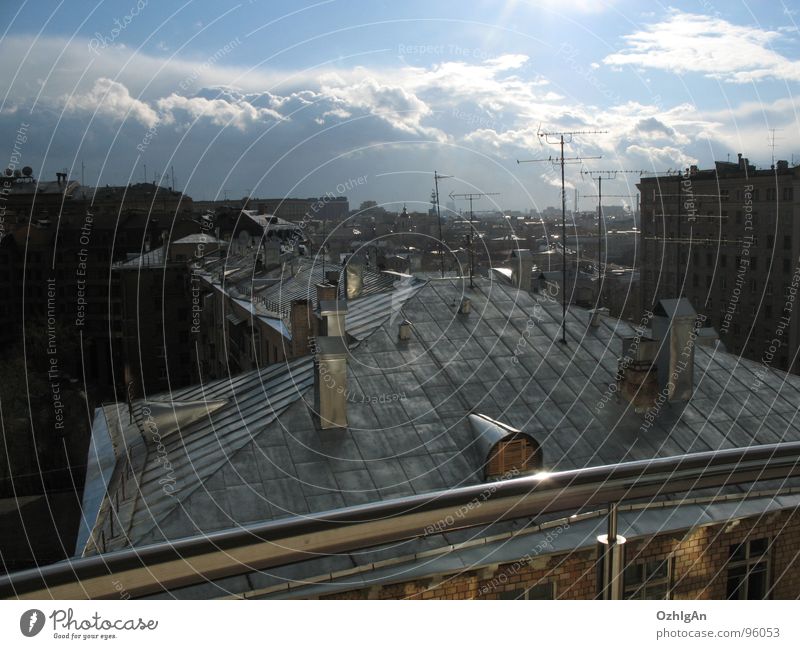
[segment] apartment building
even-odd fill
[[[800,220],[795,218],[800,181],[800,168],[779,159],[771,169],[758,169],[739,153],[738,162],[717,162],[714,169],[690,168],[682,174],[643,178],[640,182],[641,232],[640,263],[643,311],[649,309],[662,298],[685,296],[718,332],[728,350],[777,369],[798,372],[800,368],[796,356],[800,343],[800,315],[794,314],[794,299],[800,279]]]

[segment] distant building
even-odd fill
[[[707,324],[717,329],[728,350],[778,369],[800,372],[797,352],[800,347],[800,316],[793,313],[795,292],[800,281],[800,222],[797,203],[800,186],[800,168],[779,159],[774,169],[758,170],[739,154],[738,162],[717,162],[714,169],[701,170],[693,166],[682,175],[644,178],[639,182],[641,215],[640,267],[642,275],[642,309],[649,309],[662,298],[687,296],[700,312],[708,318]]]
[[[327,196],[316,198],[262,198],[248,197],[238,200],[195,201],[195,209],[199,213],[224,209],[232,210],[247,209],[256,213],[273,215],[291,222],[297,223],[314,219],[322,219],[339,221],[347,217],[350,209],[348,199],[344,196]]]
[[[114,387],[121,387],[122,377],[114,360],[114,338],[117,333],[108,324],[121,313],[120,295],[109,285],[110,266],[130,253],[156,247],[168,236],[176,237],[197,231],[199,225],[190,219],[191,199],[179,192],[147,183],[118,187],[83,187],[59,171],[56,181],[37,180],[31,175],[0,177],[6,219],[4,225],[13,240],[0,245],[0,266],[5,261],[10,277],[15,277],[13,290],[7,295],[5,312],[0,312],[0,321],[10,323],[3,336],[7,345],[20,344],[23,322],[42,322],[52,315],[62,329],[81,335],[81,358],[60,358],[59,369],[67,375],[87,381],[92,396],[107,398],[114,394]]]
[[[121,301],[121,310],[114,313],[112,325],[121,337],[121,356],[127,395],[142,396],[187,385],[200,379],[194,352],[199,330],[194,324],[194,316],[198,313],[201,293],[192,275],[193,265],[208,258],[220,258],[227,244],[211,236],[201,233],[184,237],[113,265],[112,284]]]

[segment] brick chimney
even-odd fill
[[[337,287],[326,282],[316,284],[317,298],[317,304],[323,301],[335,301],[337,298]]]
[[[636,412],[645,412],[654,405],[657,399],[659,390],[656,362],[658,350],[658,340],[637,336],[623,339],[623,353],[619,361],[617,376],[618,393],[631,404]]]
[[[310,300],[306,299],[296,299],[291,302],[290,307],[290,326],[292,337],[291,346],[293,358],[311,353],[310,339],[313,335],[313,319],[312,306]]]

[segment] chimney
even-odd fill
[[[410,340],[411,336],[411,331],[412,327],[411,322],[407,320],[403,320],[400,324],[398,330],[398,339],[401,341],[406,341]]]
[[[619,361],[617,376],[618,393],[631,404],[636,412],[646,412],[655,404],[659,391],[656,363],[658,348],[658,340],[637,336],[623,339],[623,354]]]
[[[698,316],[687,298],[678,299],[663,299],[655,306],[652,324],[653,337],[659,340],[660,348],[657,361],[659,391],[663,393],[668,401],[673,402],[689,401],[693,391],[693,371],[695,332]]]
[[[528,249],[517,249],[512,251],[511,255],[512,259],[512,284],[521,291],[530,292],[531,288],[531,276],[533,264],[532,254]]]
[[[709,347],[721,351],[725,351],[725,347],[722,343],[719,335],[715,328],[711,327],[703,327],[698,330],[695,345]]]
[[[267,266],[276,266],[280,264],[280,256],[281,254],[280,243],[276,241],[266,241],[264,244],[264,264]]]
[[[608,308],[602,307],[597,307],[597,308],[590,310],[590,326],[594,328],[598,328],[601,322],[601,317],[608,317],[610,312]]]
[[[744,170],[745,166],[745,164],[742,153],[737,153],[738,159],[738,165],[740,170]]]
[[[320,328],[320,335],[330,337],[346,337],[346,323],[347,305],[344,301],[336,300],[324,300],[319,302]]]
[[[352,255],[348,260],[345,269],[345,295],[348,300],[357,298],[361,296],[363,291],[363,264],[361,260],[357,260]]]
[[[322,429],[341,428],[347,428],[347,358],[348,350],[346,342],[342,337],[334,336],[324,336],[316,339],[315,352],[315,407]]]
[[[311,303],[308,299],[296,299],[291,302],[290,307],[290,326],[292,337],[291,346],[293,358],[310,353],[310,339],[313,325]]]
[[[338,286],[340,275],[340,271],[336,270],[330,270],[326,272],[326,276],[325,278],[328,283],[334,286]]]
[[[471,312],[471,301],[469,297],[464,297],[461,301],[459,308],[459,313],[466,315]]]
[[[539,293],[543,294],[547,291],[547,281],[546,277],[543,272],[538,276],[537,281],[536,289]]]
[[[316,284],[317,300],[317,304],[319,304],[323,301],[335,301],[337,298],[337,287],[333,285],[324,282]]]

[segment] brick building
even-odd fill
[[[739,162],[716,162],[714,169],[691,168],[679,175],[644,178],[640,180],[641,236],[640,257],[642,308],[646,310],[663,298],[685,296],[708,318],[708,325],[716,328],[728,350],[771,367],[798,373],[796,354],[800,346],[800,319],[792,313],[792,304],[800,270],[800,222],[795,216],[800,179],[800,168],[779,159],[773,169],[758,170],[739,154]]]

